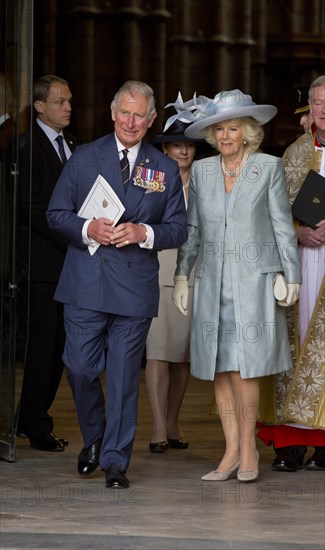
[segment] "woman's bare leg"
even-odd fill
[[[242,379],[239,373],[232,372],[232,384],[234,389],[234,393],[236,401],[239,405],[240,414],[239,419],[240,443],[240,470],[254,470],[258,469],[258,460],[256,450],[256,424],[259,401],[259,383],[257,378],[246,379]]]
[[[217,470],[221,472],[228,470],[232,466],[239,460],[240,454],[239,408],[235,397],[231,373],[226,372],[216,374],[214,382],[214,389],[217,406],[226,442],[226,447],[224,455],[219,465]]]
[[[145,373],[146,385],[152,412],[153,422],[153,430],[151,439],[151,443],[161,442],[167,440],[167,429],[166,408],[169,384],[169,363],[165,361],[155,360],[148,360],[146,364]]]
[[[190,363],[170,363],[169,370],[169,387],[167,401],[167,436],[173,439],[178,439],[182,437],[178,424],[180,410],[187,386],[190,373]]]

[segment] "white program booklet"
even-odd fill
[[[103,217],[114,221],[113,226],[115,226],[125,210],[124,206],[108,182],[100,175],[98,175],[79,211],[78,215],[89,220],[95,219]],[[93,255],[101,244],[94,241],[88,247],[90,254]]]

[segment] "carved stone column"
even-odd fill
[[[232,89],[232,85],[233,65],[231,52],[234,40],[231,34],[232,20],[229,16],[229,8],[230,4],[229,0],[220,0],[219,2],[215,2],[211,16],[212,32],[208,39],[208,45],[210,53],[209,57],[209,61],[211,81],[211,85],[209,88],[212,92],[212,96],[222,90]]]
[[[148,133],[148,138],[153,139],[155,133],[161,129],[165,116],[163,109],[164,105],[171,100],[166,95],[166,90],[170,78],[171,68],[168,63],[167,42],[167,25],[172,16],[166,7],[166,0],[152,0],[146,3],[146,17],[140,29],[142,49],[142,56],[140,65],[142,77],[153,89],[155,94],[157,111],[158,115],[153,127]]]
[[[57,0],[49,0],[45,3],[40,0],[35,0],[34,9],[34,26],[38,32],[36,34],[35,32],[34,47],[35,54],[41,51],[41,55],[34,55],[34,80],[43,75],[57,73],[57,66],[56,62],[57,56],[57,44],[56,40],[57,30]]]
[[[167,55],[167,77],[166,88],[168,96],[168,102],[176,98],[178,91],[181,91],[184,100],[186,100],[192,97],[194,92],[206,95],[206,77],[207,79],[206,67],[207,59],[205,49],[206,34],[205,21],[206,13],[204,3],[191,0],[183,0],[180,2],[169,2],[173,17],[167,29],[168,37],[167,42],[168,46]],[[209,7],[207,12],[211,15]]]
[[[239,83],[235,86],[247,93],[249,93],[251,89],[251,52],[256,43],[252,35],[252,0],[241,0],[241,2],[232,1],[232,23],[234,41],[234,45],[232,53],[233,63],[232,81]]]

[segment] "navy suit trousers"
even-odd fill
[[[151,318],[120,316],[113,314],[82,309],[71,305],[64,305],[66,341],[63,359],[69,371],[68,378],[74,397],[80,427],[86,448],[99,438],[104,437],[100,455],[100,465],[103,470],[111,463],[117,464],[126,472],[130,461],[136,430],[139,381],[141,365],[147,336],[151,322]],[[105,398],[100,378],[101,373],[106,369]]]

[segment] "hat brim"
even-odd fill
[[[308,105],[303,107],[297,108],[294,112],[294,114],[297,114],[307,112],[305,113],[310,112],[310,106]]]
[[[162,134],[157,134],[156,138],[153,143],[161,143],[182,142],[195,142],[200,143],[204,141],[205,141],[202,137],[195,139],[197,138],[193,138],[187,137],[184,133],[176,134],[166,134],[160,133]]]
[[[270,105],[255,105],[253,106],[249,106],[236,108],[232,107],[231,109],[221,108],[220,113],[203,118],[198,121],[191,124],[190,127],[185,130],[185,135],[190,138],[202,138],[202,130],[219,122],[220,122],[237,118],[250,117],[254,118],[259,124],[263,125],[272,119],[277,113],[277,107]]]

